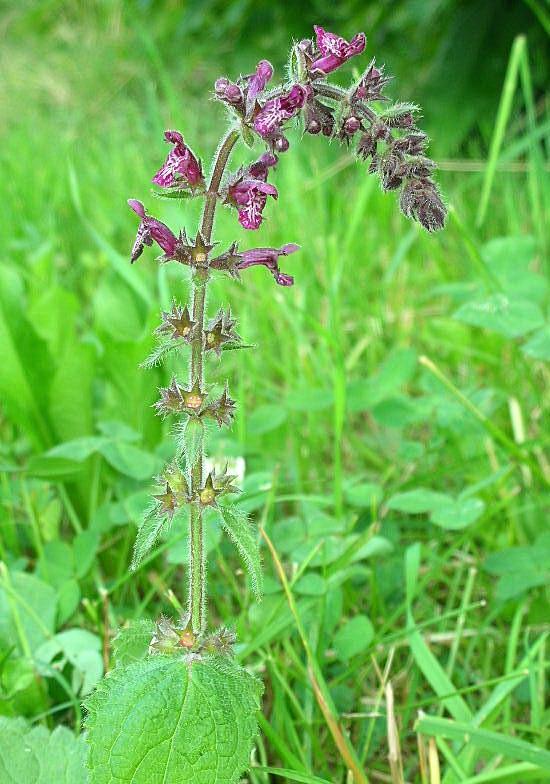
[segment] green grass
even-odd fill
[[[258,606],[230,546],[212,525],[208,568],[211,622],[232,624],[239,635],[238,656],[267,684],[252,782],[400,781],[388,760],[388,728],[395,725],[405,781],[436,782],[436,754],[444,783],[543,780],[549,778],[548,648],[547,644],[550,559],[548,426],[549,294],[542,217],[548,213],[547,110],[530,92],[528,48],[522,38],[515,44],[496,128],[489,138],[464,144],[476,160],[489,154],[486,173],[463,173],[457,160],[438,175],[452,211],[446,231],[428,237],[400,216],[394,199],[337,147],[295,133],[274,177],[281,194],[257,237],[239,235],[243,247],[299,242],[303,249],[287,262],[297,284],[282,291],[263,270],[251,270],[240,285],[221,278],[213,287],[209,309],[230,301],[242,338],[257,348],[233,353],[207,369],[213,383],[228,377],[240,409],[232,432],[211,437],[212,454],[246,459],[242,505],[265,531],[266,597]],[[184,600],[186,548],[176,527],[133,575],[128,572],[135,532],[154,475],[169,451],[168,429],[150,409],[171,368],[141,371],[138,366],[149,353],[160,307],[187,294],[181,270],[156,266],[149,252],[131,269],[127,257],[137,225],[124,200],[137,196],[170,225],[196,226],[197,206],[154,202],[147,185],[164,152],[163,127],[178,126],[207,161],[224,117],[220,106],[199,101],[201,88],[218,76],[198,46],[190,52],[187,70],[156,46],[145,30],[113,12],[108,18],[90,18],[85,33],[73,17],[61,20],[59,45],[35,33],[28,51],[14,37],[3,50],[1,160],[0,371],[1,414],[0,557],[0,713],[80,731],[81,701],[110,659],[114,631],[128,621],[176,612]],[[224,210],[215,229],[222,249],[238,234],[235,214]],[[259,59],[253,41],[240,67]],[[506,171],[510,161],[525,163],[526,172]],[[361,636],[345,627],[360,615]],[[438,136],[437,115],[432,106],[430,134]],[[394,708],[389,710],[387,684],[393,686]]]

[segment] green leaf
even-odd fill
[[[110,440],[106,437],[94,436],[89,436],[71,440],[57,445],[45,453],[44,457],[56,457],[79,462],[83,461],[101,449]]]
[[[261,692],[261,683],[231,661],[218,657],[185,661],[180,657],[155,656],[128,666],[114,668],[87,703],[89,714],[87,718],[89,753],[88,763],[92,771],[91,784],[150,784],[154,781],[175,784],[190,782],[209,784],[236,784],[240,775],[248,766],[252,745],[257,732],[256,716]]]
[[[364,508],[371,508],[379,504],[382,498],[383,492],[380,485],[373,483],[363,483],[350,486],[345,489],[345,495],[346,499],[351,505]]]
[[[479,728],[468,722],[459,722],[433,716],[423,716],[417,721],[416,730],[420,733],[452,740],[464,742],[493,753],[498,756],[503,756],[537,765],[543,770],[550,771],[550,751],[544,749],[510,735]]]
[[[321,779],[311,775],[287,769],[258,766],[253,768],[253,770],[259,772],[263,772],[295,782],[299,784],[332,784],[325,779]]]
[[[64,458],[49,456],[45,454],[32,456],[28,461],[26,468],[26,472],[33,477],[53,480],[58,479],[74,478],[82,469],[82,465],[72,460],[68,460]]]
[[[544,317],[540,308],[529,300],[519,299],[512,299],[504,294],[495,294],[486,299],[470,302],[463,305],[454,313],[454,318],[471,325],[487,328],[510,338],[520,337],[544,325]]]
[[[248,126],[243,123],[241,123],[240,129],[242,138],[245,144],[250,148],[254,147],[255,139],[254,135]]]
[[[376,372],[371,377],[352,382],[348,387],[347,394],[347,405],[349,410],[353,412],[368,410],[382,401],[392,397],[405,386],[414,374],[417,364],[417,353],[410,349],[399,348],[392,351]]]
[[[314,572],[309,572],[297,581],[297,582],[294,586],[295,593],[308,596],[322,596],[327,592],[328,588],[327,582],[318,574]]]
[[[175,349],[179,349],[187,345],[188,345],[184,340],[178,341],[171,338],[165,338],[158,341],[146,359],[141,363],[140,367],[147,369],[151,369],[156,367],[164,361],[168,354],[172,352]]]
[[[54,632],[57,604],[56,593],[52,587],[35,576],[22,572],[11,572],[0,580],[0,640],[8,646],[17,645],[22,649],[26,640],[32,652],[46,639]]]
[[[135,570],[144,557],[152,548],[166,524],[169,521],[166,515],[158,515],[156,505],[149,509],[144,515],[135,540],[132,560],[130,570]]]
[[[490,554],[487,558],[484,565],[485,570],[491,574],[499,576],[496,592],[496,598],[504,601],[519,596],[528,589],[550,583],[550,534],[546,533],[539,536],[533,545],[507,548],[501,551]]]
[[[388,509],[394,510],[411,514],[420,514],[430,512],[443,502],[444,503],[450,498],[446,495],[423,488],[418,488],[402,493],[398,493],[390,498],[387,503]]]
[[[416,589],[420,564],[421,546],[417,543],[407,549],[405,555],[406,610],[407,620],[407,635],[411,652],[418,666],[429,684],[441,700],[442,705],[448,710],[455,719],[462,721],[468,721],[472,719],[472,713],[462,696],[456,693],[457,689],[437,659],[428,646],[416,625],[412,612],[412,603]]]
[[[460,497],[456,499],[451,496],[422,488],[416,489],[392,496],[388,501],[387,508],[411,514],[420,514],[429,513],[431,522],[443,528],[451,530],[458,530],[466,527],[476,521],[486,508],[483,501],[475,497]]]
[[[126,666],[142,659],[146,657],[150,643],[154,633],[155,626],[152,620],[146,619],[139,619],[141,620],[131,622],[127,628],[121,628],[113,641],[113,654],[115,662],[115,666]]]
[[[138,480],[143,480],[148,479],[157,473],[161,466],[161,462],[157,456],[136,447],[131,444],[120,442],[110,442],[103,445],[100,449],[102,454],[110,465],[122,474]]]
[[[247,419],[247,428],[250,435],[261,435],[272,431],[278,428],[286,421],[287,415],[286,409],[278,405],[271,404],[258,407]]]
[[[526,355],[532,358],[545,361],[550,361],[550,324],[547,324],[532,335],[528,341],[522,346],[522,352]]]
[[[432,510],[430,517],[431,522],[443,528],[450,530],[460,530],[470,525],[480,517],[485,508],[485,504],[481,499],[473,497],[474,498],[453,499],[449,499],[443,502]]]
[[[44,726],[29,727],[24,720],[0,717],[0,781],[4,784],[87,784],[89,776],[85,763],[86,747],[82,736],[77,738],[67,728],[59,726],[50,734]]]
[[[347,660],[368,648],[374,638],[374,628],[369,618],[364,615],[357,615],[343,625],[338,631],[334,639],[334,647],[340,659]]]
[[[102,645],[99,637],[84,629],[74,628],[59,633],[43,643],[36,651],[35,656],[38,665],[43,675],[48,676],[50,672],[49,668],[43,665],[50,665],[56,657],[61,657],[61,661],[56,663],[62,670],[67,662],[73,667],[72,686],[75,693],[85,696],[90,693],[100,680],[103,674],[103,662],[101,653]]]
[[[99,533],[94,530],[85,530],[78,534],[73,541],[73,551],[76,577],[80,578],[84,577],[93,565],[99,544]]]
[[[222,524],[224,529],[237,548],[250,576],[253,591],[258,601],[261,597],[263,588],[263,578],[258,538],[257,534],[251,523],[247,513],[232,505],[219,504],[219,509],[222,519]]]

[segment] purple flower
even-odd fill
[[[254,129],[264,138],[268,138],[281,127],[284,122],[295,116],[305,103],[307,95],[307,91],[303,86],[296,84],[290,90],[287,94],[268,100],[260,110],[254,120]]]
[[[273,75],[273,67],[269,61],[265,60],[261,60],[257,65],[255,73],[248,78],[248,86],[246,100],[247,115],[249,115],[253,108],[257,98],[263,91]]]
[[[158,220],[147,215],[144,206],[140,201],[133,199],[129,199],[128,203],[130,207],[141,219],[131,254],[131,262],[136,261],[142,253],[144,245],[152,246],[154,240],[165,253],[167,257],[171,257],[175,254],[177,243],[177,238],[165,224]]]
[[[277,157],[270,153],[265,153],[261,158],[250,166],[247,171],[228,188],[228,200],[236,206],[238,210],[239,221],[245,229],[254,230],[259,228],[263,218],[262,214],[267,202],[267,197],[272,196],[275,200],[279,196],[276,187],[266,182],[270,166],[276,165]]]
[[[325,31],[321,26],[314,26],[317,40],[317,46],[321,56],[314,60],[311,65],[311,71],[319,71],[327,75],[342,65],[353,56],[360,54],[364,51],[366,43],[366,38],[364,33],[357,33],[349,43],[343,38],[332,33]]]
[[[180,132],[167,130],[164,135],[166,141],[174,145],[172,150],[168,155],[164,164],[155,175],[152,181],[161,187],[166,188],[174,187],[183,184],[193,187],[203,182],[203,177],[201,165],[190,149],[185,143],[183,137]]]
[[[237,270],[242,270],[255,265],[262,265],[267,267],[273,275],[276,282],[280,285],[285,286],[289,286],[293,285],[294,277],[280,271],[278,260],[280,256],[287,256],[299,250],[300,246],[291,242],[279,249],[275,248],[259,248],[245,251],[241,254],[242,259],[237,265]]]

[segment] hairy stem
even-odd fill
[[[190,510],[190,537],[189,588],[188,611],[193,632],[199,634],[204,631],[206,624],[206,585],[205,554],[202,509],[198,503],[192,503]],[[195,271],[192,290],[193,308],[193,319],[196,323],[196,333],[191,346],[191,358],[190,381],[191,385],[198,381],[202,389],[204,382],[204,349],[203,336],[205,316],[206,289],[208,281],[208,269],[200,268]],[[219,189],[224,171],[239,134],[236,129],[230,129],[219,146],[206,196],[200,227],[200,232],[206,245],[210,244]],[[203,484],[204,444],[202,436],[194,465],[191,469],[191,493],[195,498]]]

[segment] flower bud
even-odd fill
[[[318,134],[321,130],[321,124],[315,119],[311,119],[307,125],[306,130],[308,133],[313,134]]]
[[[360,129],[361,125],[360,121],[356,116],[351,116],[345,121],[344,125],[344,129],[346,133],[351,135]]]
[[[285,136],[281,136],[276,139],[274,145],[276,150],[280,153],[286,152],[289,148],[290,145],[288,140]]]
[[[216,93],[218,93],[223,96],[225,92],[230,83],[228,79],[223,77],[217,79],[214,86]]]

